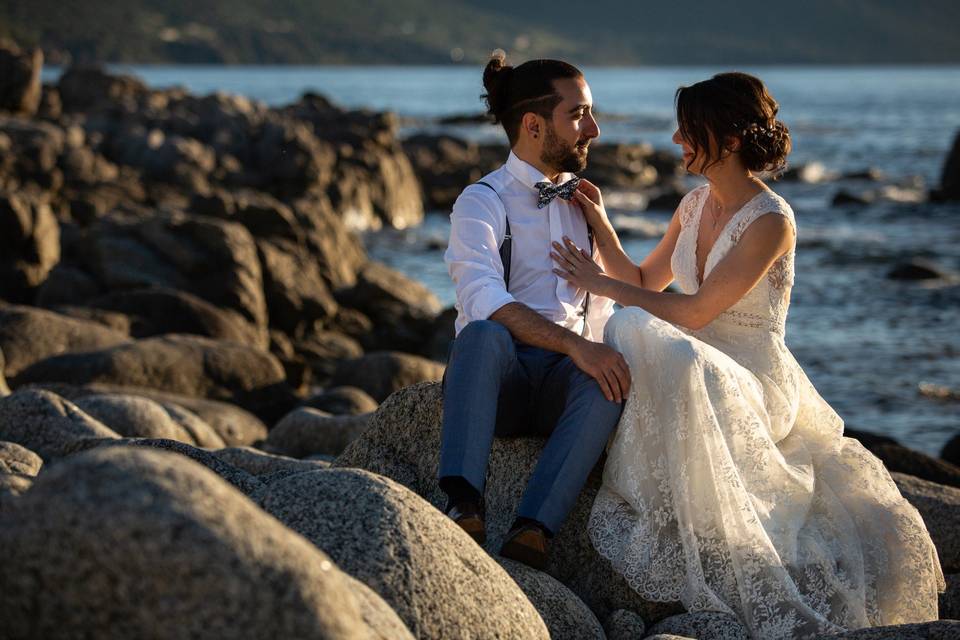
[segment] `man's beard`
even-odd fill
[[[587,146],[570,145],[558,137],[552,125],[547,123],[544,140],[544,145],[540,159],[542,163],[561,172],[581,172],[587,165]]]

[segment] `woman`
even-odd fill
[[[661,242],[638,267],[626,256],[607,217],[597,188],[585,181],[575,196],[593,230],[605,272],[572,243],[554,245],[558,276],[623,305],[606,326],[605,340],[628,359],[633,382],[617,432],[609,446],[603,485],[593,507],[588,528],[594,545],[645,599],[681,602],[690,610],[734,613],[755,638],[807,637],[848,629],[937,619],[937,593],[945,587],[936,551],[917,511],[904,500],[882,464],[856,441],[842,436],[843,422],[817,393],[784,343],[785,322],[794,275],[795,223],[792,208],[755,174],[782,171],[791,146],[788,128],[777,119],[778,106],[759,79],[743,73],[724,73],[676,92],[678,128],[672,140],[681,146],[687,170],[708,180],[683,198]],[[662,292],[675,279],[683,293]]]

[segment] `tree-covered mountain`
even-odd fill
[[[667,2],[592,0],[588,3],[557,0],[551,3],[524,3],[513,0],[359,0],[91,0],[0,0],[0,33],[26,45],[42,45],[51,61],[91,61],[137,63],[319,64],[426,64],[483,61],[495,47],[505,49],[514,60],[544,56],[564,57],[585,64],[960,63],[960,4],[953,0],[816,0],[760,3],[737,0],[722,2]]]

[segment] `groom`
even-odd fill
[[[580,247],[590,247],[588,228],[579,208],[570,199],[579,179],[571,174],[585,168],[589,143],[600,134],[593,115],[591,92],[579,69],[558,60],[533,60],[513,68],[494,58],[483,73],[489,112],[504,127],[512,148],[506,164],[465,189],[452,208],[450,241],[444,258],[456,286],[458,319],[445,379],[439,485],[448,497],[446,513],[481,545],[485,540],[483,500],[487,463],[494,436],[544,436],[548,438],[500,554],[543,570],[548,562],[548,540],[559,530],[617,423],[631,382],[626,362],[618,352],[602,344],[603,327],[611,313],[612,300],[590,296],[555,275],[550,244],[569,238]]]

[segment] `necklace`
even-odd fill
[[[719,225],[719,222],[724,210],[724,205],[720,202],[718,197],[711,191],[710,196],[712,201],[711,204],[711,221],[712,229],[715,233]],[[738,204],[740,208],[755,197],[755,194],[748,197]],[[754,176],[750,176],[750,180],[762,187],[762,182]],[[734,209],[736,212],[738,209]]]

